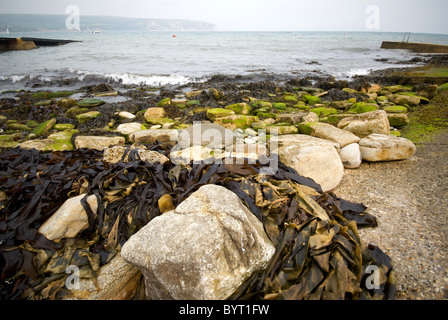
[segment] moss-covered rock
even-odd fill
[[[31,127],[29,128],[34,128],[38,126],[40,124],[37,121],[33,120],[29,120],[25,122],[26,126]]]
[[[52,104],[52,100],[40,100],[36,102],[33,104],[36,106],[50,106]]]
[[[274,109],[281,110],[286,110],[287,107],[285,103],[273,103],[272,106]]]
[[[216,101],[221,100],[224,96],[224,92],[220,90],[215,88],[210,88],[212,89],[209,89],[208,93],[213,96],[213,97]]]
[[[12,148],[16,147],[19,143],[20,138],[22,137],[22,133],[15,133],[17,134],[1,135],[0,136],[0,148]]]
[[[51,129],[53,129],[53,128],[56,123],[56,119],[54,118],[40,124],[35,128],[33,129],[31,133],[37,136],[46,135],[48,134]]]
[[[32,95],[33,98],[36,99],[50,99],[57,98],[66,97],[70,96],[74,94],[73,92],[63,91],[61,92],[39,92]]]
[[[252,101],[250,104],[253,108],[258,109],[263,109],[267,111],[269,111],[273,108],[272,103],[265,101],[261,100],[259,101]]]
[[[411,85],[395,85],[393,86],[383,87],[382,90],[386,90],[392,93],[402,92],[411,91],[413,90],[413,86]]]
[[[403,127],[409,124],[409,122],[408,115],[405,113],[391,113],[387,115],[390,125],[390,126],[395,127]]]
[[[206,113],[208,119],[214,121],[219,118],[227,117],[228,116],[235,115],[235,113],[233,110],[220,108],[215,108],[211,109],[208,109]]]
[[[382,109],[388,113],[407,113],[408,111],[407,107],[403,106],[395,105],[391,105],[393,106],[386,106]]]
[[[54,125],[54,129],[60,131],[70,130],[75,128],[75,125],[67,123],[63,124],[56,124]]]
[[[105,103],[103,100],[93,98],[89,98],[77,102],[77,105],[80,107],[85,107],[87,108],[92,107],[96,107],[101,105]]]
[[[351,108],[347,111],[350,113],[360,114],[363,113],[374,111],[379,109],[379,106],[375,103],[368,103],[362,102],[358,102],[354,104],[353,104]]]
[[[190,100],[188,101],[187,101],[185,105],[188,107],[199,105],[201,104],[200,100]]]
[[[157,107],[159,107],[160,108],[166,106],[164,105],[168,105],[171,104],[171,100],[170,98],[166,98],[162,100],[157,103]]]
[[[256,116],[234,115],[226,117],[216,119],[215,123],[219,124],[228,129],[234,130],[237,129],[243,129],[250,128],[253,122],[259,122],[259,118]]]
[[[337,126],[337,125],[341,120],[345,118],[351,117],[354,115],[352,114],[332,114],[327,117],[327,123],[332,125]]]
[[[271,134],[285,135],[288,134],[296,134],[299,132],[297,127],[296,126],[288,125],[273,125],[265,127],[266,131],[266,133]]]
[[[100,112],[96,111],[92,111],[84,113],[83,113],[76,116],[76,118],[80,124],[84,123],[92,119],[99,117],[101,114]]]
[[[261,119],[266,119],[270,118],[274,119],[276,118],[276,114],[275,113],[259,112],[258,111],[257,116]]]
[[[172,119],[168,118],[159,118],[157,119],[146,119],[149,124],[156,125],[160,125],[162,126],[169,123],[174,123],[176,122]]]
[[[31,131],[32,129],[28,126],[24,124],[16,123],[9,123],[6,128],[9,131]]]
[[[439,86],[438,85],[437,91],[440,92],[438,93],[443,92],[448,90],[448,83],[445,83],[443,84]]]
[[[412,107],[418,106],[420,103],[420,98],[413,96],[397,94],[392,95],[388,96],[389,101],[390,101],[398,105],[400,105]]]
[[[65,112],[65,116],[68,118],[74,119],[77,115],[88,112],[88,109],[86,108],[81,108],[78,106],[76,106],[69,109]]]
[[[76,100],[67,98],[62,98],[64,99],[59,100],[57,104],[62,108],[65,110],[67,110],[71,108],[76,106],[77,104]]]
[[[316,108],[312,108],[308,110],[318,115],[320,118],[327,117],[333,114],[337,114],[338,113],[337,109],[329,107],[320,107]]]
[[[298,102],[299,101],[296,95],[292,93],[285,93],[282,97],[282,101],[286,102],[284,103],[289,103],[293,104]]]
[[[354,89],[348,88],[343,88],[342,91],[348,93],[353,94],[358,93],[358,91]]]
[[[236,114],[248,115],[251,113],[252,109],[247,103],[236,103],[238,104],[234,104],[226,106],[225,109],[233,111]]]
[[[306,94],[302,96],[302,101],[306,102],[308,104],[313,105],[321,102],[321,98],[319,97],[317,97],[312,95]]]

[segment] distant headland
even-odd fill
[[[80,18],[80,26],[81,30],[137,30],[160,31],[171,31],[175,30],[194,31],[210,31],[216,29],[215,25],[207,22],[191,20],[171,19],[154,19],[148,18],[144,19],[136,18],[101,16],[94,16],[82,15]],[[3,26],[5,30],[0,30],[6,32],[6,27],[11,32],[50,31],[55,31],[66,30],[66,25],[67,15],[22,14],[0,14],[0,26]]]

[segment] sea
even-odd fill
[[[88,31],[60,31],[56,32],[33,32],[10,34],[9,37],[35,37],[57,39],[79,40],[79,42],[53,47],[41,47],[34,50],[0,52],[0,90],[27,89],[66,85],[73,87],[79,87],[91,83],[104,83],[156,87],[203,82],[217,75],[258,77],[263,79],[300,78],[306,76],[316,76],[331,75],[337,80],[350,79],[357,75],[364,75],[374,70],[396,67],[416,66],[411,60],[425,55],[410,52],[406,50],[386,50],[380,48],[382,41],[403,41],[405,33],[365,32],[231,32],[212,31],[208,32],[178,31],[102,31],[95,33]],[[408,41],[442,44],[448,45],[448,35],[412,33]]]

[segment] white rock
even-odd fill
[[[281,147],[277,150],[280,161],[286,165],[291,167],[294,169],[301,175],[312,179],[319,184],[324,192],[334,189],[341,182],[344,172],[344,167],[336,149],[332,146],[318,145],[290,145]]]
[[[287,146],[299,146],[303,147],[308,146],[317,146],[317,145],[325,147],[332,147],[339,151],[340,147],[339,143],[332,141],[311,136],[303,134],[291,134],[289,135],[273,136],[269,139],[271,152],[275,152],[278,147]]]
[[[192,161],[199,162],[207,160],[212,158],[219,159],[223,158],[225,154],[221,149],[212,149],[205,147],[199,146],[195,146],[177,150],[177,148],[172,148],[174,149],[170,154],[170,159],[172,163],[177,164],[182,164],[187,165]]]
[[[63,238],[71,238],[76,236],[81,231],[88,227],[88,216],[81,203],[81,200],[85,197],[85,193],[80,195],[66,200],[62,206],[48,219],[42,224],[38,231],[38,232],[42,234],[48,239],[54,241],[58,241]],[[95,195],[91,195],[86,199],[93,213],[96,214],[98,207],[97,199]]]
[[[215,185],[205,185],[180,204],[175,209],[153,219],[129,239],[124,245],[121,252],[122,257],[139,268],[144,276],[147,297],[153,300],[164,299],[191,300],[222,300],[227,298],[247,279],[255,272],[264,269],[275,252],[275,248],[267,237],[262,224],[243,204],[241,200],[232,192],[223,187]]]
[[[122,111],[118,113],[118,116],[124,119],[133,119],[137,117],[133,114],[129,112],[126,111]]]
[[[359,142],[361,152],[363,160],[374,162],[383,161],[404,160],[412,156],[416,150],[416,146],[409,140],[405,138],[378,134],[371,134]]]
[[[339,155],[344,166],[346,168],[352,169],[357,168],[361,165],[362,161],[362,158],[360,150],[358,143],[353,143],[344,147],[339,151]]]
[[[133,122],[131,123],[127,123],[121,124],[117,127],[117,131],[121,133],[121,134],[128,135],[131,133],[138,131],[144,130],[144,128],[141,123]]]
[[[311,136],[313,136],[324,139],[336,142],[340,145],[341,148],[353,143],[356,143],[361,139],[350,131],[340,129],[332,125],[325,123],[314,123],[306,122],[302,124],[301,123],[300,128],[304,128],[308,131],[310,131]]]
[[[377,110],[356,115],[352,117],[343,118],[338,124],[338,128],[346,130],[351,132],[360,137],[365,137],[373,133],[386,134],[387,136],[390,132],[390,125],[387,114],[384,110]]]
[[[125,138],[116,136],[115,137],[93,136],[77,136],[75,140],[75,144],[76,148],[86,148],[95,149],[101,151],[111,146],[118,145],[125,145]]]

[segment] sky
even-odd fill
[[[81,15],[95,15],[143,18],[178,19],[198,20],[215,24],[218,30],[239,31],[372,31],[395,32],[431,33],[448,34],[448,1],[443,0],[287,0],[0,0],[0,13],[66,14],[66,6],[73,5],[78,7]]]

